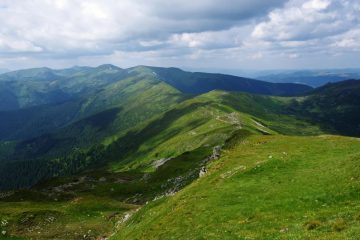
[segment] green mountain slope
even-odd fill
[[[170,237],[174,239],[292,239],[355,239],[360,234],[359,221],[360,202],[359,197],[359,171],[360,143],[359,139],[331,136],[305,137],[265,136],[253,136],[247,138],[240,136],[222,151],[222,159],[211,162],[207,174],[184,189],[174,196],[166,197],[147,205],[120,227],[117,233],[112,239],[166,239]]]
[[[286,134],[310,135],[319,133],[321,132],[318,127],[300,120],[293,116],[286,115],[283,111],[286,105],[281,98],[271,97],[241,93],[230,93],[222,91],[212,91],[212,92],[190,99],[179,104],[174,108],[148,124],[144,128],[136,129],[127,133],[116,141],[111,148],[115,155],[137,166],[137,161],[150,160],[172,157],[182,153],[186,151],[190,151],[204,145],[208,145],[213,146],[221,144],[235,131],[239,129],[245,129],[257,134],[275,134],[279,133]]]
[[[47,134],[37,138],[23,141],[11,146],[13,150],[13,155],[6,154],[8,160],[16,160],[4,163],[2,169],[2,179],[8,179],[7,183],[3,183],[2,188],[9,187],[12,183],[18,186],[17,172],[27,171],[21,180],[21,185],[27,182],[32,184],[43,178],[47,178],[59,174],[73,173],[93,166],[103,166],[110,162],[115,162],[113,169],[124,169],[124,163],[129,163],[126,167],[138,167],[149,161],[164,158],[175,157],[187,151],[191,151],[201,146],[208,145],[220,144],[238,128],[242,128],[263,134],[281,133],[286,134],[315,134],[320,132],[317,127],[281,112],[287,99],[261,96],[239,93],[229,93],[216,91],[190,99],[176,105],[176,102],[182,99],[177,93],[163,90],[170,87],[159,81],[158,85],[150,84],[148,91],[140,90],[135,106],[126,102],[118,107],[81,120],[52,134]],[[166,112],[166,107],[171,107],[173,101],[173,108]],[[29,160],[33,160],[30,169],[28,165]],[[154,119],[146,121],[145,117]],[[143,85],[143,79],[138,83]],[[9,169],[19,169],[13,172]],[[126,84],[125,80],[120,84]],[[135,127],[128,131],[131,127]]]
[[[7,140],[20,140],[32,138],[46,133],[53,132],[70,124],[103,111],[115,108],[122,109],[120,122],[116,123],[117,128],[127,129],[130,126],[134,126],[137,122],[148,118],[153,112],[158,113],[166,109],[170,108],[172,103],[176,102],[180,97],[180,92],[170,87],[156,79],[150,74],[146,74],[141,72],[127,73],[121,77],[119,74],[111,75],[112,80],[102,71],[98,70],[107,66],[101,66],[96,69],[90,69],[94,72],[90,79],[86,80],[90,75],[88,69],[85,76],[81,73],[76,73],[76,79],[71,78],[65,81],[76,81],[72,84],[87,85],[84,81],[94,82],[93,78],[103,78],[111,83],[104,84],[100,88],[94,87],[91,91],[94,93],[87,93],[61,103],[44,105],[28,108],[9,111],[0,111],[1,116],[3,116],[0,120],[0,139]],[[164,100],[166,96],[169,96],[168,102]],[[104,132],[103,135],[109,134]],[[62,83],[66,80],[61,80]]]
[[[357,138],[323,135],[330,133],[357,135],[359,87],[355,80],[328,85],[301,96],[286,97],[262,95],[295,95],[310,89],[300,85],[276,85],[219,74],[192,73],[170,68],[138,67],[123,70],[111,65],[103,65],[96,68],[78,67],[61,70],[41,69],[7,74],[8,79],[0,74],[0,83],[7,87],[15,84],[13,88],[0,88],[13,94],[14,106],[1,110],[0,130],[0,239],[181,239],[356,239],[360,232],[358,224],[360,211],[358,175],[359,170],[360,142]],[[42,88],[51,100],[38,96],[37,90]],[[61,101],[49,91],[60,91]],[[216,88],[237,90],[246,92],[227,92]],[[23,89],[20,96],[17,89]]]
[[[82,99],[76,99],[57,104],[44,105],[14,110],[4,111],[0,111],[0,140],[20,140],[32,138],[47,133],[55,131],[58,129],[67,125],[76,119],[80,116],[79,112],[83,103]]]
[[[21,70],[0,74],[0,111],[12,110],[48,104],[54,104],[63,102],[80,96],[86,94],[93,93],[114,82],[128,77],[133,73],[146,71],[149,76],[152,75],[185,93],[203,93],[217,89],[248,92],[271,95],[298,95],[312,89],[306,85],[292,84],[277,84],[260,81],[227,75],[202,73],[192,73],[173,68],[143,67],[138,67],[127,69],[122,69],[109,64],[105,64],[95,68],[87,67],[75,67],[67,69],[56,70],[48,68],[38,68]]]
[[[6,73],[0,75],[0,111],[12,110],[42,105],[60,103],[78,97],[79,95],[92,93],[97,91],[106,85],[127,76],[127,72],[117,67],[110,65],[102,65],[96,68],[80,67],[75,67],[70,69],[56,70],[45,68],[41,68],[22,70]]]
[[[149,67],[160,79],[175,87],[183,92],[199,94],[200,93],[205,93],[214,90],[239,91],[258,94],[286,96],[299,95],[311,90],[312,88],[306,85],[287,83],[272,83],[245,78],[228,75],[196,72],[186,72],[177,68],[165,68]]]
[[[341,82],[329,84],[315,90],[305,97],[296,99],[290,104],[289,109],[292,113],[317,123],[320,124],[325,131],[350,136],[360,136],[360,107],[358,103],[360,98],[360,81],[356,80],[350,80]]]
[[[132,82],[129,87],[119,86],[122,89],[113,93],[119,93],[124,90],[124,93],[111,95],[116,99],[117,106],[83,119],[58,130],[53,133],[48,133],[35,138],[10,144],[8,148],[4,147],[1,153],[2,161],[0,170],[1,174],[0,188],[6,188],[27,186],[31,185],[44,178],[48,178],[55,175],[73,173],[95,164],[100,165],[106,164],[110,160],[106,159],[99,159],[103,146],[110,143],[125,131],[165,111],[172,106],[183,99],[183,96],[176,90],[156,80],[139,78],[135,79],[124,80],[120,85],[125,85],[128,81]],[[109,106],[113,104],[112,99],[108,93],[100,94],[96,98],[88,100],[87,104],[83,104],[82,107],[96,110],[98,102],[102,100],[110,101]],[[103,91],[112,91],[115,86],[110,86]],[[22,174],[21,178],[17,177]],[[84,111],[89,113],[89,110]]]
[[[96,68],[86,67],[75,67],[67,69],[57,70],[42,68],[14,71],[0,75],[0,115],[4,117],[0,118],[0,140],[20,140],[32,138],[46,133],[53,132],[83,118],[117,106],[131,97],[136,104],[137,95],[136,90],[143,88],[141,80],[152,79],[153,82],[162,82],[171,86],[184,93],[202,93],[217,89],[240,91],[273,95],[292,95],[302,93],[311,89],[303,85],[289,84],[274,84],[226,75],[186,72],[179,69],[170,68],[136,67],[128,69],[121,69],[112,65],[102,65]],[[143,100],[138,102],[142,104]]]
[[[270,123],[270,121],[260,119],[244,112],[239,112],[223,103],[231,95],[237,100],[239,105],[252,102],[258,114],[265,116],[270,111],[275,114],[282,102],[268,96],[267,100],[270,110],[261,107],[261,98],[265,101],[264,96],[253,96],[248,94],[230,93],[219,91],[214,91],[178,104],[172,109],[156,117],[145,124],[141,124],[112,142],[106,149],[93,150],[83,155],[79,154],[70,162],[66,159],[60,159],[52,163],[51,168],[38,168],[37,171],[51,172],[55,166],[78,164],[88,161],[101,160],[101,167],[109,160],[108,169],[98,168],[77,174],[73,177],[57,178],[43,183],[25,191],[7,192],[4,198],[0,198],[0,217],[7,220],[9,224],[3,228],[10,235],[30,238],[36,236],[29,229],[35,228],[39,229],[38,237],[45,239],[57,238],[66,239],[77,239],[80,234],[90,234],[89,237],[110,236],[115,223],[119,224],[127,216],[125,211],[131,211],[164,194],[173,194],[196,179],[202,168],[206,165],[214,147],[226,144],[238,132],[246,134],[278,134],[260,123]],[[290,125],[298,121],[294,118],[279,114],[278,118],[285,117]],[[309,133],[316,129],[312,125],[307,125]],[[33,162],[27,170],[37,170]],[[65,231],[61,231],[65,223],[69,226]],[[26,179],[27,175],[24,171],[22,179]],[[57,220],[48,223],[49,218]],[[73,212],[74,208],[83,210]],[[25,226],[18,222],[27,222]],[[22,202],[20,209],[16,206]],[[12,168],[10,172],[14,172],[16,168]],[[63,166],[59,170],[67,169]],[[95,158],[94,154],[100,157]]]
[[[75,148],[88,148],[95,144],[103,142],[107,140],[111,142],[111,139],[123,133],[127,130],[159,114],[164,112],[183,99],[183,96],[176,90],[162,83],[149,79],[142,79],[134,83],[133,79],[129,80],[133,83],[127,88],[122,85],[127,84],[127,80],[123,80],[120,86],[109,86],[104,93],[99,94],[92,98],[82,105],[82,111],[88,113],[96,110],[99,106],[115,106],[113,107],[77,121],[53,133],[42,135],[33,139],[26,140],[18,143],[16,153],[22,159],[49,156],[55,157],[70,151]],[[113,92],[118,94],[111,95],[108,91],[114,91],[114,87],[119,87],[121,90]],[[98,105],[100,101],[103,105]],[[106,104],[105,101],[111,101]]]

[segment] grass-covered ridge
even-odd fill
[[[220,145],[237,130],[244,129],[256,134],[264,134],[313,135],[321,133],[320,129],[316,126],[285,113],[284,108],[286,99],[241,93],[218,91],[214,91],[186,100],[147,124],[147,125],[132,129],[109,146],[110,152],[117,156],[112,167],[115,169],[127,162],[126,167],[133,166],[137,167],[146,163],[157,159],[173,157],[178,155],[186,151],[190,151],[202,146],[213,146]]]
[[[207,175],[191,184],[174,196],[151,203],[138,212],[120,228],[114,239],[166,239],[170,237],[174,239],[337,239],[355,239],[360,233],[359,217],[360,211],[359,171],[360,165],[360,143],[359,139],[325,135],[314,137],[264,136],[254,135],[247,138],[239,137],[231,147],[224,150],[221,159],[210,164]]]
[[[36,236],[40,239],[47,239],[61,236],[62,239],[78,239],[78,233],[85,234],[90,230],[93,235],[88,235],[89,239],[103,235],[108,236],[116,229],[116,224],[120,224],[126,214],[159,196],[166,194],[172,194],[189,184],[199,177],[200,170],[206,165],[208,156],[212,154],[214,147],[218,146],[229,145],[229,139],[233,139],[238,131],[248,134],[279,134],[271,128],[271,113],[290,120],[288,126],[297,121],[294,117],[285,116],[279,112],[283,100],[269,98],[267,102],[271,108],[261,108],[261,102],[262,96],[256,96],[240,93],[229,93],[221,91],[214,91],[184,101],[176,105],[171,109],[133,128],[124,134],[106,139],[102,148],[94,148],[89,152],[78,152],[71,158],[61,158],[53,161],[54,165],[50,169],[57,167],[71,170],[71,166],[75,169],[83,164],[91,164],[91,161],[97,161],[97,168],[103,166],[102,170],[85,171],[72,177],[61,177],[42,183],[27,191],[16,191],[4,196],[0,202],[2,217],[10,223],[3,229],[10,236],[22,236],[27,238],[33,236],[33,228],[40,229]],[[66,210],[75,202],[86,212],[90,215],[87,220]],[[48,217],[54,219],[52,203],[56,206],[62,206],[65,210],[55,216],[58,221],[42,224]],[[31,223],[21,231],[19,222],[28,211],[31,216]],[[226,100],[231,97],[235,98],[238,105],[244,104],[243,112],[239,111]],[[58,232],[66,222],[73,228],[66,230],[66,237]],[[298,133],[316,130],[312,125],[304,123],[306,127]],[[98,204],[89,206],[88,202],[95,198]],[[36,166],[34,162],[25,168],[32,170]],[[22,204],[23,213],[17,207],[18,203]],[[93,125],[98,123],[96,119],[90,119]],[[94,221],[94,225],[88,225],[87,221]],[[249,104],[253,104],[253,108],[245,107]],[[85,232],[84,224],[89,227]],[[18,214],[10,213],[18,210]],[[104,163],[110,163],[106,168]],[[45,169],[39,169],[47,173]],[[36,206],[37,210],[31,210]]]
[[[104,166],[110,162],[112,169],[124,169],[141,167],[148,168],[148,163],[163,158],[175,157],[187,151],[191,151],[199,147],[207,145],[212,146],[220,144],[226,139],[237,129],[246,129],[257,134],[290,134],[307,135],[316,134],[321,132],[317,126],[301,120],[284,112],[288,99],[242,93],[215,91],[190,98],[179,94],[175,89],[154,79],[131,78],[114,84],[129,85],[129,87],[121,88],[117,91],[126,91],[119,95],[118,107],[101,112],[74,123],[54,133],[18,143],[12,148],[16,158],[21,161],[4,163],[2,168],[3,172],[1,179],[16,179],[16,173],[21,169],[23,178],[31,178],[31,185],[41,179],[59,175],[70,174],[89,168]],[[118,96],[114,94],[98,94],[99,98],[88,99],[90,109],[96,109],[96,104],[103,101],[111,101],[100,96]],[[30,165],[20,160],[28,158],[36,160]],[[12,186],[26,186],[27,180]],[[113,91],[113,86],[104,91]],[[38,172],[35,179],[32,172]],[[139,84],[145,87],[136,87]]]

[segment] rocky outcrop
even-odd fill
[[[168,161],[174,158],[163,158],[158,160],[153,161],[152,166],[156,169],[163,165],[164,164]]]
[[[221,155],[220,156],[221,150],[221,146],[218,145],[213,148],[213,154],[208,157],[204,159],[202,163],[203,165],[200,170],[199,175],[200,178],[204,176],[207,172],[206,164],[210,161],[219,159]]]
[[[205,166],[204,166],[202,167],[201,168],[199,174],[199,176],[200,178],[204,176],[207,172],[207,170]]]

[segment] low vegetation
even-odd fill
[[[121,227],[112,239],[266,239],[356,239],[360,232],[359,222],[356,218],[360,210],[359,192],[360,144],[359,139],[325,135],[315,137],[259,136],[253,135],[249,137],[237,138],[230,148],[223,149],[221,160],[211,162],[207,174],[176,194],[146,205]]]

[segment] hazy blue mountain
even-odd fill
[[[342,69],[336,70],[315,70],[287,71],[272,71],[266,72],[266,71],[255,74],[256,78],[261,80],[273,82],[278,83],[296,83],[305,84],[314,87],[318,87],[326,84],[332,82],[336,82],[351,79],[360,79],[360,69]]]
[[[10,70],[5,68],[0,68],[0,74],[7,73],[5,72],[10,72]]]

